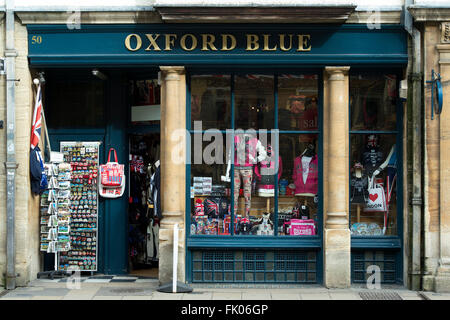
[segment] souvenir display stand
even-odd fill
[[[41,204],[40,233],[40,251],[54,254],[54,270],[42,272],[38,273],[38,278],[46,276],[52,279],[57,276],[62,277],[67,273],[59,268],[59,259],[61,254],[70,250],[70,239],[69,235],[70,231],[70,186],[71,174],[70,165],[66,163],[53,161],[55,162],[44,164],[45,172],[48,178],[48,187],[41,196],[40,206]]]
[[[70,210],[71,217],[70,222],[70,235],[71,247],[64,255],[60,254],[59,268],[65,270],[90,271],[92,272],[97,271],[98,261],[97,257],[98,251],[97,241],[98,237],[98,178],[99,156],[99,148],[100,142],[60,142],[60,150],[64,157],[64,161],[70,165],[71,171],[71,185],[70,189],[71,193],[70,197],[71,201]]]

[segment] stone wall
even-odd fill
[[[17,52],[16,63],[16,94],[15,105],[16,127],[15,138],[17,170],[16,175],[16,185],[15,206],[16,211],[15,220],[16,274],[20,274],[15,282],[19,286],[23,286],[36,277],[39,267],[39,198],[32,195],[30,189],[29,160],[29,153],[31,122],[34,99],[33,94],[36,90],[32,86],[32,81],[28,64],[27,53],[28,55],[27,30],[25,26],[16,21],[15,26],[15,48]],[[3,164],[6,160],[6,152],[5,148],[6,138],[6,129],[1,129],[0,134],[0,178],[0,200],[0,281],[4,285],[4,274],[6,270],[6,180],[6,172]],[[0,114],[2,119],[6,119],[6,82],[3,75],[0,79],[0,99],[4,102],[0,104]],[[5,45],[5,20],[3,19],[0,26],[0,50],[4,53]]]

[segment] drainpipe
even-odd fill
[[[418,291],[422,289],[421,284],[422,271],[421,267],[422,221],[422,207],[423,203],[422,192],[422,172],[423,174],[422,161],[423,146],[422,139],[422,86],[423,78],[422,63],[421,40],[421,33],[413,24],[413,20],[412,15],[408,12],[408,7],[413,4],[414,0],[405,0],[403,15],[403,21],[405,29],[411,36],[412,50],[410,58],[412,63],[412,71],[408,74],[411,86],[411,93],[407,96],[411,99],[412,119],[412,180],[412,191],[410,196],[412,209],[410,246],[411,252],[411,258],[409,272],[409,289]]]
[[[17,53],[14,46],[14,0],[6,0],[6,36],[5,57],[6,79],[6,142],[6,160],[5,164],[6,170],[6,189],[7,193],[6,200],[7,219],[6,232],[6,290],[14,290],[16,286],[15,253],[15,177],[17,166],[15,152],[15,60]]]
[[[412,38],[413,46],[413,60],[412,73],[410,76],[412,83],[412,109],[413,113],[412,118],[412,126],[413,130],[412,135],[413,140],[412,171],[412,196],[411,200],[412,210],[412,248],[410,282],[411,286],[411,290],[421,290],[421,244],[422,206],[423,202],[422,195],[422,154],[423,150],[422,137],[422,90],[423,72],[421,66],[421,32],[413,26]]]

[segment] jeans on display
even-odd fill
[[[247,169],[235,169],[234,174],[234,213],[236,214],[237,211],[239,194],[241,183],[241,178],[243,187],[245,203],[245,216],[249,216],[251,205],[251,194],[253,170],[251,166]]]

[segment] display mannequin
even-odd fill
[[[247,217],[249,214],[251,206],[251,187],[253,175],[253,166],[258,162],[265,160],[267,156],[266,150],[260,141],[257,139],[256,134],[246,132],[236,134],[234,138],[234,166],[235,164],[234,173],[234,215],[237,212],[239,193],[242,181],[245,203],[245,212],[243,216]],[[230,181],[229,174],[231,165],[229,156],[227,171],[226,176],[222,176],[222,181]]]
[[[365,173],[367,176],[371,176],[374,172],[381,164],[383,160],[384,155],[382,151],[380,150],[379,145],[378,136],[373,134],[369,134],[367,138],[366,146],[361,156],[361,162],[364,167]]]
[[[353,171],[353,176],[351,180],[351,197],[350,199],[353,204],[365,204],[367,200],[368,196],[368,181],[366,175],[363,174],[363,165],[358,162],[354,164]]]
[[[258,195],[264,197],[274,197],[275,176],[276,176],[278,171],[278,182],[280,178],[282,173],[282,161],[280,156],[278,156],[278,162],[275,158],[276,154],[273,154],[271,145],[269,144],[267,147],[267,154],[268,158],[260,162],[259,165],[255,165],[255,174],[257,177],[258,184],[257,189]]]
[[[318,158],[314,150],[314,144],[310,143],[301,155],[297,157],[294,161],[293,178],[295,186],[295,195],[298,196],[314,197],[318,191]]]

